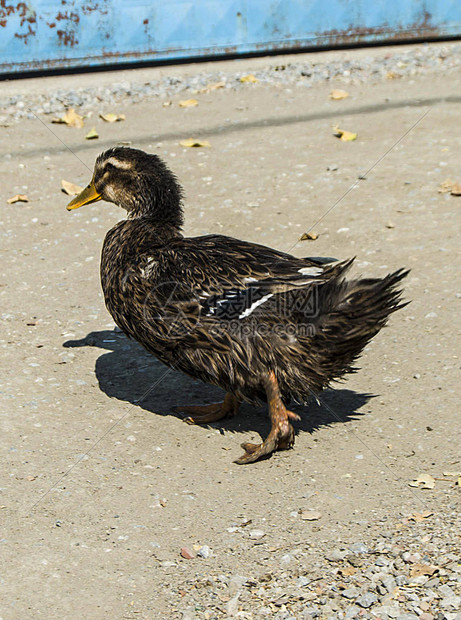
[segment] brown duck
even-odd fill
[[[293,447],[295,434],[290,421],[300,417],[286,408],[291,400],[303,403],[344,374],[355,370],[353,364],[367,343],[385,325],[390,314],[403,306],[397,285],[409,272],[401,269],[381,279],[344,279],[352,260],[337,263],[334,259],[300,258],[260,245],[217,234],[185,239],[181,233],[183,221],[182,190],[175,176],[156,155],[125,147],[114,147],[98,156],[91,182],[68,206],[68,211],[102,199],[114,203],[127,210],[128,219],[121,221],[107,233],[102,250],[101,279],[107,308],[118,326],[168,366],[222,388],[226,393],[223,403],[178,407],[189,423],[208,423],[236,415],[242,400],[254,404],[267,400],[271,425],[270,433],[262,444],[243,443],[244,454],[234,462],[241,464],[253,462],[275,451]]]

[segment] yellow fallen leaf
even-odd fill
[[[85,135],[85,139],[90,140],[99,138],[99,135],[94,127]]]
[[[335,89],[331,91],[330,95],[329,95],[332,100],[340,100],[349,97],[349,93],[347,91],[339,89]]]
[[[61,189],[65,194],[70,195],[78,195],[83,189],[82,187],[70,182],[63,180],[61,182]]]
[[[198,106],[198,102],[196,99],[190,98],[192,99],[183,100],[179,101],[179,104],[177,104],[181,107],[187,108],[188,107],[193,107]]]
[[[416,487],[420,487],[420,485],[422,489],[433,489],[435,485],[435,479],[429,474],[424,474],[424,473],[419,475],[416,479],[409,483],[409,486]]]
[[[338,573],[342,575],[343,576],[350,576],[354,575],[357,571],[357,569],[351,566],[345,566],[347,567],[342,567],[338,569]]]
[[[333,128],[333,132],[336,137],[337,137],[342,141],[352,141],[356,140],[357,136],[357,133],[354,133],[349,131],[343,130],[336,126]]]
[[[311,510],[303,510],[301,513],[301,519],[311,521],[320,519],[322,515],[319,511]]]
[[[245,83],[256,83],[260,81],[252,74],[249,74],[241,77],[240,78],[240,82]]]
[[[99,115],[101,119],[105,121],[105,122],[112,123],[122,121],[126,118],[124,114],[120,114],[110,113],[104,114],[100,113]]]
[[[167,101],[163,102],[162,107],[170,107],[172,105],[172,101],[168,100],[170,101]]]
[[[197,147],[209,147],[212,145],[206,140],[201,140],[190,138],[191,139],[187,139],[180,141],[179,145],[190,148]]]
[[[16,194],[16,195],[6,200],[8,204],[13,204],[17,202],[28,202],[28,198],[27,195],[21,194]]]
[[[75,111],[73,108],[69,108],[66,112],[62,117],[52,119],[51,123],[65,124],[71,127],[82,128],[84,124],[83,121],[83,117],[77,113]]]
[[[461,195],[461,185],[449,179],[444,180],[439,186],[438,191],[440,193],[449,193],[452,195],[457,196]]]
[[[226,87],[225,86],[225,82],[223,81],[218,81],[220,82],[211,83],[206,86],[198,91],[196,91],[202,94],[205,94],[218,89]]]
[[[301,237],[300,236],[300,241],[309,240],[315,240],[317,239],[319,235],[317,233],[313,232],[306,232],[308,233],[303,233]]]
[[[388,71],[386,75],[386,78],[389,79],[395,79],[401,77],[396,72],[392,71]]]
[[[416,522],[422,522],[426,519],[433,515],[434,513],[430,511],[425,511],[422,513],[414,513],[408,517],[408,520],[412,520]]]
[[[449,193],[453,187],[454,183],[451,179],[448,178],[439,185],[438,190],[439,193]]]

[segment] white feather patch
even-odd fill
[[[297,271],[303,275],[310,276],[316,276],[321,275],[323,271],[323,267],[304,267],[300,269]]]
[[[269,293],[253,303],[252,305],[239,315],[239,319],[242,319],[247,317],[250,316],[253,311],[258,307],[263,304],[270,298],[274,295],[273,293]]]
[[[107,161],[106,163],[109,163],[115,167],[121,169],[131,169],[132,167],[132,163],[127,161],[123,161],[118,159],[114,157],[110,157]]]
[[[149,278],[152,273],[153,272],[158,261],[157,261],[152,257],[148,257],[147,259],[147,263],[145,267],[140,269],[141,275],[144,278]]]

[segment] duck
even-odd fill
[[[291,402],[305,404],[332,383],[357,370],[355,363],[366,345],[386,324],[390,315],[405,305],[399,284],[409,271],[401,268],[381,278],[346,277],[355,259],[340,261],[330,257],[299,257],[262,245],[219,234],[185,238],[181,231],[184,223],[183,190],[176,176],[159,156],[126,146],[115,146],[97,156],[91,181],[67,206],[68,211],[102,200],[113,203],[126,211],[128,215],[107,232],[102,246],[100,274],[106,307],[119,328],[167,366],[225,390],[223,402],[201,405],[179,405],[174,409],[190,424],[208,424],[236,416],[243,401],[255,407],[266,402],[271,426],[269,434],[261,443],[242,443],[243,454],[234,461],[238,464],[253,463],[294,446],[295,434],[293,423],[301,418],[288,408]]]

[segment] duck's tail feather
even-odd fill
[[[401,269],[381,279],[376,278],[348,280],[344,280],[344,274],[353,261],[348,261],[330,268],[336,271],[328,281],[318,287],[318,311],[313,321],[313,332],[306,345],[306,361],[315,372],[308,372],[309,389],[315,391],[322,389],[333,380],[338,379],[345,374],[356,370],[353,365],[366,345],[386,323],[390,314],[408,304],[401,301],[402,291],[397,286],[410,271]]]

